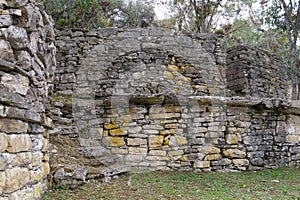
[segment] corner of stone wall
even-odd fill
[[[52,128],[52,121],[47,114],[49,106],[48,95],[52,87],[52,80],[56,64],[54,40],[53,21],[44,11],[40,11],[34,0],[1,0],[0,3],[0,200],[8,200],[39,199],[47,186],[47,176],[50,170],[48,153],[49,137],[48,131]]]

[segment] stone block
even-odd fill
[[[6,180],[6,176],[4,170],[2,173],[0,170],[0,194],[4,193],[3,192],[3,190],[5,186]]]
[[[19,153],[15,154],[15,155],[12,160],[11,163],[12,166],[24,166],[32,164],[32,153],[30,152],[21,152],[23,153]]]
[[[30,151],[32,148],[32,142],[30,136],[25,134],[22,134],[18,135],[8,135],[7,138],[8,144],[7,151],[13,153],[26,151]]]
[[[181,111],[181,106],[176,106],[168,105],[164,107],[166,112],[169,113],[180,113]]]
[[[112,129],[118,128],[119,125],[117,124],[104,124],[104,128],[109,130]]]
[[[157,156],[166,157],[167,155],[166,151],[160,150],[151,150],[149,153],[150,156]]]
[[[152,105],[150,109],[149,108],[149,113],[152,114],[166,113],[165,112],[165,108],[163,106],[159,105]]]
[[[22,189],[15,192],[11,194],[9,199],[12,200],[21,200],[19,199],[26,200],[30,200],[34,199],[33,196],[33,189],[31,187],[25,188],[27,187],[23,188]]]
[[[156,135],[159,134],[159,130],[144,130],[143,129],[142,134],[152,135]]]
[[[226,143],[229,144],[237,144],[238,142],[238,138],[236,134],[226,134],[225,137]]]
[[[50,172],[50,166],[48,162],[42,162],[42,166],[43,172],[44,175],[48,175]]]
[[[150,163],[150,167],[157,167],[162,166],[166,166],[166,162],[162,161],[151,161]]]
[[[8,39],[8,40],[13,48],[18,49],[23,49],[27,46],[29,42],[28,41],[28,36],[26,30],[23,28],[15,26],[11,26],[7,29]]]
[[[209,168],[210,166],[210,161],[197,161],[193,164],[195,165],[192,167],[197,169],[198,168],[202,169],[203,168]]]
[[[124,149],[126,148],[122,149],[118,147],[115,147],[111,149],[111,152],[114,154],[120,154],[118,155],[128,154],[128,149]]]
[[[166,130],[160,131],[160,134],[163,135],[173,135],[177,133],[177,129],[169,129],[171,130]]]
[[[1,132],[10,133],[27,133],[28,129],[28,123],[23,122],[19,120],[15,120],[11,119],[0,118],[0,130]]]
[[[300,142],[300,135],[287,135],[286,138],[286,142],[288,143],[292,143],[296,144],[296,143]]]
[[[147,143],[147,139],[135,138],[128,138],[127,141],[127,145],[130,146],[143,146],[145,145],[146,147]]]
[[[28,78],[20,75],[16,75],[6,74],[1,77],[1,84],[5,86],[14,92],[18,93],[22,95],[26,95],[29,88],[29,82]]]
[[[29,172],[27,168],[12,168],[14,169],[10,169],[6,170],[6,179],[5,186],[3,190],[4,193],[9,193],[13,192],[26,185],[30,180]]]
[[[34,185],[33,186],[33,196],[35,199],[39,199],[41,197],[43,190],[43,184],[42,183],[38,183]]]
[[[232,161],[235,166],[249,166],[249,161],[246,159],[233,159]]]
[[[145,159],[149,161],[167,161],[170,159],[168,157],[158,156],[147,156]]]
[[[8,145],[8,143],[6,134],[2,133],[0,133],[0,153],[4,152],[6,149]]]
[[[128,135],[128,134],[127,130],[122,129],[124,128],[121,128],[117,129],[113,129],[109,131],[111,136],[121,136]]]
[[[210,154],[206,156],[205,159],[205,160],[210,161],[215,160],[219,160],[223,157],[222,156],[221,154]]]
[[[105,146],[110,147],[119,147],[124,146],[126,145],[124,139],[125,138],[117,137],[104,137],[102,140],[102,142]]]
[[[168,154],[172,161],[173,160],[179,160],[182,156],[184,154],[183,150],[177,150],[175,151],[169,151]]]
[[[39,169],[30,171],[30,180],[32,181],[41,182],[44,177],[43,171],[42,168],[37,168]]]
[[[163,143],[164,139],[164,137],[159,135],[151,135],[151,137],[150,135],[148,139],[149,147],[152,148],[161,147]]]
[[[143,127],[142,128],[146,130],[163,130],[164,129],[163,126],[159,125],[143,125]]]
[[[218,154],[222,151],[218,148],[213,146],[203,146],[199,148],[198,149],[199,153],[206,154],[204,155],[211,154]]]
[[[226,130],[226,128],[227,127],[223,126],[219,125],[221,126],[212,126],[208,127],[208,131],[215,132],[221,132]]]
[[[32,154],[32,165],[34,166],[38,166],[42,164],[43,154],[44,153],[39,152],[35,152],[33,153]]]
[[[242,151],[238,149],[226,149],[228,150],[224,150],[223,153],[224,156],[230,158],[245,158],[246,156],[246,152]]]
[[[134,127],[133,127],[128,130],[128,133],[131,134],[138,134],[142,131],[142,127],[138,126]]]
[[[146,155],[148,151],[148,149],[147,148],[133,147],[129,147],[128,152],[129,150],[129,154],[139,154]]]
[[[226,166],[231,164],[232,162],[233,161],[227,158],[224,158],[219,160],[213,161],[212,160],[211,165],[218,166]]]
[[[150,114],[149,117],[153,119],[167,119],[176,118],[180,118],[181,114],[179,113],[163,113],[161,114]]]
[[[176,147],[186,145],[188,143],[186,137],[180,136],[171,136],[170,139],[169,145],[172,147]]]

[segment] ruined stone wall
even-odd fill
[[[52,113],[58,128],[52,133],[54,153],[63,145],[59,142],[71,137],[73,152],[68,152],[73,159],[63,159],[69,163],[76,163],[80,156],[91,159],[84,164],[96,166],[106,165],[119,159],[132,166],[139,168],[209,171],[254,170],[280,166],[295,165],[299,164],[299,134],[297,130],[292,133],[288,127],[296,128],[297,121],[292,123],[290,119],[294,111],[286,112],[286,107],[290,107],[286,96],[286,74],[282,67],[282,63],[277,57],[262,50],[242,46],[231,49],[227,52],[222,48],[222,40],[213,35],[206,34],[186,35],[158,29],[102,29],[92,32],[78,31],[57,33],[58,60],[59,66],[56,72],[56,81]],[[117,159],[109,159],[113,155],[117,155]],[[59,153],[53,157],[62,158]]]
[[[47,153],[49,142],[49,135],[48,130],[52,125],[51,120],[46,114],[49,107],[48,96],[52,81],[53,74],[55,69],[55,58],[54,33],[51,20],[46,13],[39,10],[34,1],[28,0],[1,0],[0,3],[0,200],[7,200],[39,199],[46,186],[46,180],[49,173],[49,158]]]
[[[279,57],[268,52],[264,50],[246,46],[237,46],[239,47],[234,47],[228,50],[226,61],[227,65],[226,71],[227,87],[235,93],[233,95],[250,97],[263,98],[270,98],[287,99],[287,69],[284,64],[279,58]]]

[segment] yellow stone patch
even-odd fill
[[[209,161],[214,160],[220,160],[222,156],[219,154],[210,154],[212,155],[207,155],[205,159],[205,160]]]
[[[127,131],[123,130],[123,128],[119,128],[121,129],[114,129],[109,131],[110,133],[110,135],[115,136],[127,135]]]
[[[148,139],[149,143],[149,147],[161,147],[163,143],[164,139],[164,137],[162,136],[158,136],[154,135],[156,136],[150,136]]]
[[[180,69],[175,65],[168,65],[168,69],[170,70],[177,71]]]
[[[108,130],[113,129],[114,129],[118,127],[118,124],[104,124],[104,128],[106,129],[110,129]]]
[[[174,78],[174,77],[173,73],[169,72],[170,71],[166,71],[163,73],[165,74],[163,75],[169,79],[173,80]]]
[[[160,132],[161,135],[172,135],[176,134],[177,130],[176,129],[173,129],[169,130],[165,130]]]
[[[185,156],[183,156],[179,159],[184,162],[187,162],[188,161],[188,157],[184,155]]]
[[[108,136],[109,135],[109,131],[108,130],[104,130],[103,132],[103,136]]]
[[[102,139],[102,141],[105,146],[109,146],[116,147],[125,146],[125,142],[123,138],[117,137],[106,137]]]

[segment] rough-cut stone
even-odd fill
[[[0,15],[0,27],[8,26],[7,27],[11,25],[12,25],[12,19],[11,15]]]
[[[208,154],[218,154],[222,151],[218,148],[213,146],[204,146],[202,147],[201,147],[197,150],[199,150],[199,153]]]
[[[136,146],[147,145],[147,141],[146,139],[134,138],[128,138],[127,143],[128,146]]]
[[[226,136],[225,134],[225,139],[227,144],[237,144],[238,142],[238,138],[236,134],[227,134]]]
[[[3,190],[4,193],[9,193],[13,192],[26,185],[30,180],[29,173],[28,169],[24,168],[12,168],[14,169],[10,169],[6,170],[6,179],[5,186]]]
[[[85,183],[86,180],[87,170],[86,168],[78,165],[61,165],[56,167],[58,168],[56,171],[53,177],[55,182],[58,186],[62,186],[71,188],[75,188]]]
[[[6,179],[5,172],[1,172],[0,170],[0,194],[4,193],[3,192],[4,186],[5,188]]]
[[[199,169],[206,168],[210,167],[210,161],[197,161],[195,162],[193,167],[196,168],[201,168]]]
[[[6,149],[8,145],[7,137],[6,134],[2,133],[0,133],[0,142],[1,140],[0,145],[0,153],[4,152]]]
[[[150,135],[148,141],[150,149],[151,148],[161,147],[162,146],[164,137],[162,136]]]
[[[11,26],[7,29],[8,39],[8,40],[13,48],[17,49],[21,49],[25,48],[28,44],[28,42],[27,33],[25,29],[20,27],[15,26]]]
[[[246,157],[246,152],[242,151],[238,149],[228,149],[223,151],[224,156],[231,158],[242,158]]]
[[[245,159],[233,159],[233,164],[236,166],[248,166],[249,164],[249,160]]]
[[[19,135],[8,135],[7,138],[8,144],[7,151],[13,153],[25,151],[28,151],[32,149],[32,143],[31,139],[29,135],[21,134]]]
[[[286,137],[286,142],[291,143],[299,143],[300,141],[300,135],[289,135],[287,136]]]
[[[7,133],[26,133],[28,129],[28,123],[23,122],[19,120],[15,120],[11,119],[0,118],[0,131]]]
[[[104,137],[102,141],[105,146],[110,146],[117,147],[124,146],[125,144],[125,142],[123,138],[113,137]]]
[[[0,57],[3,59],[5,59],[9,61],[12,61],[13,57],[13,50],[12,50],[10,45],[7,41],[0,39]]]

